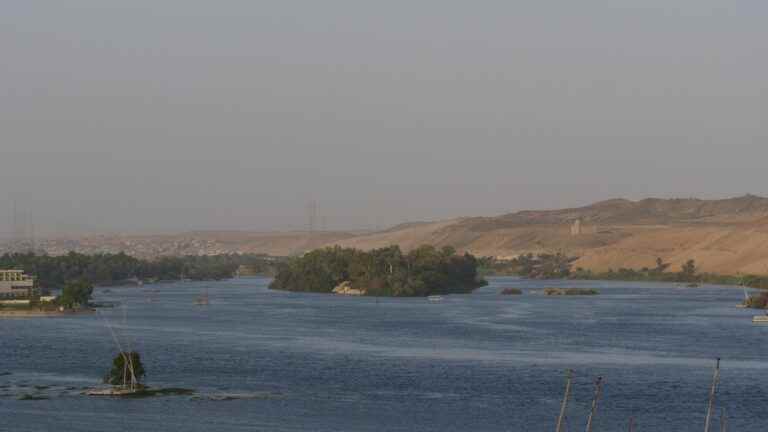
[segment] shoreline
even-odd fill
[[[61,311],[55,310],[51,311],[39,310],[6,310],[0,309],[0,319],[5,318],[27,318],[46,317],[69,316],[92,314],[97,311],[94,309],[85,309],[74,311]]]
[[[516,278],[520,280],[537,281],[544,282],[548,281],[557,282],[582,282],[587,283],[591,282],[600,283],[611,282],[634,283],[657,284],[666,284],[674,287],[683,288],[688,282],[681,282],[658,280],[611,279],[604,279],[596,278],[592,279],[570,278],[528,278],[523,276],[512,274],[486,274],[482,277],[489,278]],[[768,291],[768,288],[749,285],[740,285],[736,283],[731,283],[708,281],[695,282],[699,287],[686,287],[692,289],[710,287],[715,287],[749,289],[760,291]]]

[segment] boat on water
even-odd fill
[[[439,295],[432,295],[427,297],[428,301],[433,302],[439,302],[444,300],[444,297]]]
[[[753,316],[752,322],[755,323],[764,324],[768,324],[768,314],[764,315],[761,315]]]

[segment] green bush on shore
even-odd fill
[[[72,252],[61,256],[38,255],[31,253],[7,254],[0,256],[0,268],[11,268],[24,270],[28,274],[34,276],[38,288],[45,290],[62,287],[70,281],[85,280],[95,285],[111,285],[132,279],[145,280],[177,280],[185,278],[195,280],[214,280],[232,278],[241,266],[246,266],[255,273],[270,273],[274,267],[275,259],[260,255],[246,255],[232,254],[212,256],[163,257],[153,260],[140,259],[122,253],[114,254],[101,254],[87,255]]]

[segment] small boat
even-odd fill
[[[427,297],[428,301],[433,302],[439,302],[444,300],[444,297],[439,295],[432,295]]]
[[[758,324],[768,324],[768,314],[766,315],[760,315],[754,316],[752,322]]]

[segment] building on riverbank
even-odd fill
[[[0,299],[12,299],[31,298],[35,292],[34,279],[30,276],[25,274],[23,270],[0,270]]]

